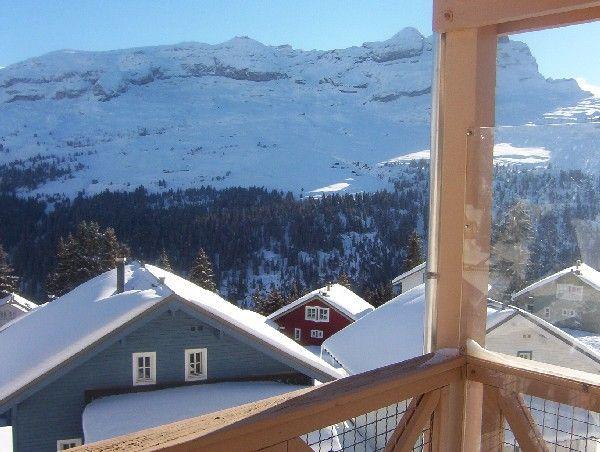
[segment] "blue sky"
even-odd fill
[[[266,44],[288,44],[305,49],[328,49],[359,45],[363,42],[386,39],[405,26],[414,26],[427,35],[431,33],[431,0],[325,0],[274,0],[268,1],[214,0],[2,0],[0,19],[0,66],[5,66],[23,59],[59,49],[103,50],[189,41],[218,43],[237,35],[247,35]],[[526,34],[518,37],[530,45],[543,74],[550,77],[581,77],[596,85],[600,85],[600,58],[597,45],[600,40],[600,23],[565,28],[560,34],[557,30]]]

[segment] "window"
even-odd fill
[[[294,339],[296,340],[300,340],[301,338],[301,329],[299,328],[295,328],[294,331]]]
[[[305,320],[308,320],[317,321],[317,317],[318,309],[317,307],[310,306],[306,306],[305,311]]]
[[[532,351],[518,351],[517,353],[517,357],[523,358],[526,359],[532,359]]]
[[[329,315],[330,309],[321,307],[311,306],[306,306],[305,311],[305,320],[315,321],[316,322],[329,322]]]
[[[533,312],[534,310],[534,305],[532,304],[527,304],[527,311],[529,312]]]
[[[311,330],[311,338],[319,338],[317,339],[323,338],[323,331],[321,330]]]
[[[578,286],[570,284],[557,284],[556,291],[556,297],[560,299],[571,301],[582,301],[583,295],[583,286]]]
[[[61,451],[77,447],[82,445],[82,441],[81,438],[73,438],[71,439],[58,440],[57,443],[57,451]]]
[[[329,308],[320,308],[318,309],[319,315],[318,317],[320,322],[329,322]]]
[[[544,310],[544,315],[545,317],[549,317],[550,315],[550,308],[546,307]]]
[[[142,352],[140,353],[133,353],[132,357],[133,385],[150,385],[156,383],[156,352]]]
[[[523,334],[522,336],[524,337],[522,338],[529,339],[531,338],[531,334]]]
[[[207,351],[206,347],[201,349],[185,349],[185,366],[186,370],[185,377],[185,381],[192,381],[205,380],[207,377]]]

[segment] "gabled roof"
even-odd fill
[[[323,342],[322,348],[330,354],[351,374],[355,374],[405,360],[423,354],[424,344],[424,304],[425,292],[424,283],[394,298],[358,320],[339,331]]]
[[[116,269],[106,272],[79,286],[67,294],[30,312],[18,321],[0,331],[0,360],[2,367],[0,374],[0,406],[15,394],[73,358],[89,350],[96,344],[160,304],[175,299],[179,300],[227,328],[242,331],[258,345],[265,344],[273,355],[297,364],[304,369],[308,369],[324,379],[338,379],[342,374],[286,336],[266,324],[263,317],[238,308],[216,294],[201,288],[171,273],[152,266],[144,266],[137,262],[133,262],[125,268],[125,292],[116,295]],[[164,278],[163,284],[159,278]]]
[[[0,299],[0,306],[7,304],[11,304],[24,312],[27,312],[40,306],[15,293],[11,293],[6,296]]]
[[[333,308],[339,311],[351,319],[355,320],[374,310],[374,307],[352,291],[340,284],[332,284],[329,288],[325,287],[315,290],[290,303],[276,311],[267,317],[268,320],[273,320],[315,298],[319,299]]]
[[[396,277],[392,280],[392,285],[396,285],[397,284],[407,277],[415,273],[416,272],[424,270],[426,266],[426,261],[416,266],[404,273]]]
[[[563,276],[571,273],[590,286],[599,291],[600,291],[600,272],[589,266],[583,263],[570,267],[569,267],[546,277],[536,282],[513,294],[511,298],[514,299],[524,294],[544,285],[554,281]]]
[[[424,350],[425,308],[425,285],[421,284],[387,302],[362,318],[331,336],[322,345],[322,350],[328,353],[351,375],[398,362],[421,355]],[[513,306],[505,306],[495,302],[489,302],[487,312],[486,332],[489,332],[511,319],[519,315],[531,322],[551,335],[559,339],[596,362],[600,363],[600,353],[572,336],[534,315]]]

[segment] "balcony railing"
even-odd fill
[[[453,350],[445,350],[325,384],[257,402],[84,446],[77,450],[98,451],[139,451],[144,450],[193,451],[335,451],[339,450],[376,451],[447,450],[451,438],[461,434],[452,430],[449,396],[467,383],[482,384],[484,397],[481,450],[533,450],[598,451],[600,447],[600,379],[594,375],[489,352],[471,342],[465,356]]]

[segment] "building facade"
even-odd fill
[[[549,276],[533,284],[514,294],[512,298],[514,304],[534,314],[555,326],[582,330],[600,334],[600,272],[584,264],[580,263]]]
[[[424,283],[426,278],[426,262],[424,262],[402,274],[398,276],[392,280],[392,285],[395,296],[405,292],[406,292]]]
[[[14,293],[11,293],[0,299],[0,328],[4,325],[29,312],[38,306],[36,304]]]

